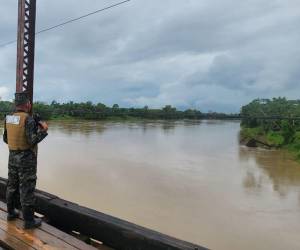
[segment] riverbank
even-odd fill
[[[235,121],[240,121],[241,119],[237,117],[219,118],[214,118],[206,117],[193,119],[191,118],[168,118],[170,119],[162,118],[147,118],[143,117],[125,116],[111,116],[103,118],[94,118],[96,119],[90,118],[91,119],[86,118],[69,116],[70,115],[67,115],[63,116],[53,116],[45,120],[48,121],[73,121],[71,120],[78,121],[110,121],[114,122],[114,121],[118,122],[127,121],[133,121],[131,122],[140,121],[182,121],[186,120],[189,121],[197,121],[214,120]]]
[[[266,131],[261,127],[250,128],[242,126],[240,133],[240,143],[241,143],[250,147],[262,147],[272,149],[279,149],[288,151],[293,157],[296,161],[300,162],[300,131],[295,132],[287,141],[287,139],[284,131],[280,130],[276,131]]]
[[[117,120],[140,119],[163,120],[175,120],[190,119],[194,120],[203,119],[223,119],[240,118],[239,114],[229,114],[213,112],[204,113],[199,110],[195,109],[178,110],[176,107],[169,105],[159,108],[151,108],[147,106],[138,108],[130,107],[121,107],[117,104],[115,104],[110,107],[101,103],[95,104],[91,102],[81,103],[76,103],[72,102],[66,103],[58,103],[54,101],[51,104],[35,102],[33,106],[34,113],[39,113],[43,120],[57,119],[59,120],[73,118],[77,119],[78,118],[86,120],[110,120],[112,119]],[[14,110],[14,104],[11,102],[0,101],[0,117]]]

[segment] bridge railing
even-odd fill
[[[106,245],[115,249],[146,250],[208,250],[206,248],[184,241],[175,238],[137,225],[102,213],[79,205],[62,199],[54,195],[41,191],[36,191],[36,196],[37,202],[36,207],[36,211],[46,217],[48,223],[68,233],[74,231],[78,232],[82,235],[102,242]],[[3,178],[0,178],[0,199],[5,202],[5,197],[7,180]],[[101,197],[93,197],[96,199],[101,199]]]

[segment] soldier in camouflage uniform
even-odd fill
[[[6,192],[8,214],[7,219],[12,220],[19,217],[19,214],[16,209],[21,204],[24,221],[24,228],[29,229],[39,227],[41,224],[41,219],[34,219],[34,210],[35,200],[34,193],[36,185],[37,175],[37,144],[43,140],[47,135],[48,125],[44,122],[37,123],[29,113],[31,109],[31,105],[27,93],[16,93],[15,97],[16,111],[13,115],[6,116],[5,123],[5,128],[3,136],[4,142],[8,144],[9,150],[8,175],[7,194]]]

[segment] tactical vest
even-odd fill
[[[6,116],[6,125],[8,144],[9,150],[28,150],[32,148],[32,146],[28,144],[25,131],[25,125],[26,119],[30,115],[24,112],[18,112],[11,115]]]

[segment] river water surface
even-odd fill
[[[282,152],[246,148],[238,144],[239,122],[211,121],[194,122],[188,121],[179,122],[130,122],[126,123],[106,122],[52,122],[50,125],[49,138],[39,146],[38,188],[89,207],[161,232],[217,250],[251,250],[255,249],[270,250],[300,250],[300,165],[292,161],[289,156]],[[0,175],[6,178],[8,150],[1,141],[0,146]]]

